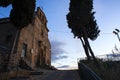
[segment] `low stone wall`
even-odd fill
[[[81,78],[84,80],[102,80],[99,76],[92,71],[92,70],[82,63],[78,63],[78,66],[79,70],[78,70]]]

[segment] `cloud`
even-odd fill
[[[76,66],[67,65],[64,65],[56,67],[58,70],[74,70],[78,69],[78,66],[74,65]]]
[[[59,68],[69,68],[71,66],[67,65],[63,65],[63,66],[56,67]]]
[[[64,59],[69,57],[67,56],[61,56],[57,55],[59,56],[52,56],[52,61],[54,62],[60,59]]]
[[[67,53],[63,48],[64,45],[65,47],[65,43],[58,41],[51,41],[51,54],[52,62],[54,62],[58,60],[67,58],[69,57],[64,54]]]

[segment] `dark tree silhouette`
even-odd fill
[[[14,9],[11,10],[10,17],[11,21],[15,26],[15,27],[19,28],[23,28],[24,27],[30,23],[32,22],[34,16],[33,13],[34,15],[35,5],[35,0],[14,0],[12,4],[12,8]]]
[[[11,22],[15,25],[16,28],[20,28],[24,27],[33,21],[34,14],[33,16],[35,8],[35,4],[36,0],[0,0],[0,6],[2,7],[6,7],[11,4],[12,4],[12,9],[10,13],[10,18]]]
[[[0,6],[5,7],[6,7],[11,4],[13,4],[11,3],[15,0],[0,0]]]
[[[95,61],[96,59],[92,50],[89,43],[88,39],[94,40],[98,37],[100,30],[98,28],[94,15],[95,12],[92,11],[93,7],[93,0],[70,0],[69,14],[68,12],[67,17],[68,26],[71,30],[71,31],[74,35],[74,37],[76,37],[80,39],[82,43],[84,49],[87,57],[89,61],[90,59],[90,53],[91,55]]]

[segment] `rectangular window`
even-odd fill
[[[38,46],[41,46],[42,41],[38,41]]]
[[[21,56],[23,58],[27,57],[26,56],[27,50],[27,44],[23,43],[22,51]]]

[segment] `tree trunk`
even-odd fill
[[[94,61],[97,67],[99,67],[99,64],[96,58],[95,57],[90,45],[88,40],[85,28],[83,26],[83,41],[84,39],[85,45],[86,45],[88,50],[93,58]]]
[[[87,35],[85,28],[86,27],[82,27],[83,29],[83,39],[85,43],[85,45],[86,45],[88,50],[91,54],[91,56],[92,56],[94,61],[96,61],[96,59],[93,52],[91,48],[88,40]]]
[[[100,65],[98,61],[94,55],[94,54],[89,43],[88,39],[87,38],[88,47],[91,54],[95,63],[98,68],[100,68]]]
[[[86,55],[88,60],[92,60],[90,58],[89,52],[87,47],[83,41],[81,37],[80,39],[81,41]]]
[[[89,43],[88,39],[84,38],[85,42],[85,44],[86,44],[89,51],[90,51],[91,55],[93,58],[93,60],[97,60],[96,59],[93,52]]]
[[[86,44],[89,51],[90,52],[95,64],[99,69],[100,67],[99,63],[95,57],[93,52],[90,46],[89,42],[87,38],[84,38],[85,42],[85,44]]]

